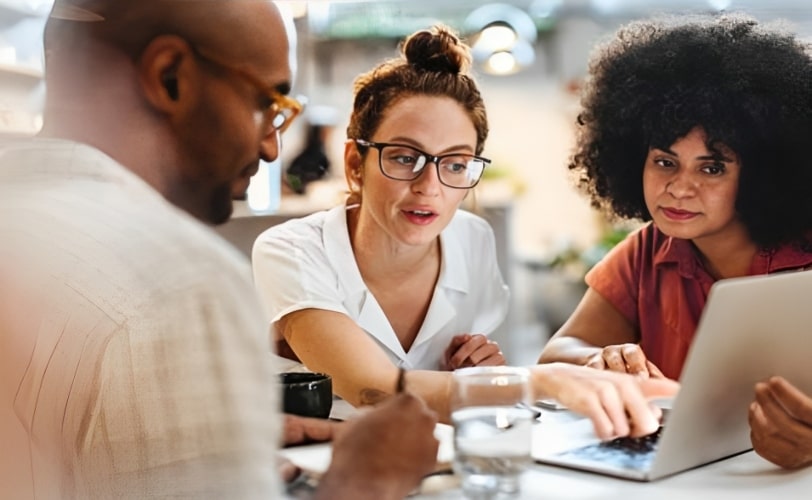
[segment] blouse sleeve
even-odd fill
[[[588,272],[585,278],[586,284],[592,289],[598,293],[618,310],[633,326],[638,327],[639,322],[637,313],[638,309],[640,272],[644,266],[641,260],[645,242],[650,236],[651,224],[629,235],[617,245],[599,262]]]
[[[254,282],[260,298],[273,323],[290,313],[303,309],[312,308],[332,311],[349,314],[343,304],[344,298],[338,283],[338,276],[327,258],[319,231],[312,227],[303,226],[291,231],[288,223],[270,228],[260,235],[253,246],[252,259]]]

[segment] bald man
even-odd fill
[[[279,155],[279,137],[299,109],[286,95],[291,85],[287,40],[279,13],[271,2],[260,0],[56,0],[45,30],[47,95],[43,130],[37,138],[4,142],[0,153],[0,366],[0,498],[275,498],[281,491],[274,455],[283,434],[265,318],[256,301],[247,262],[207,226],[228,219],[232,198],[244,192],[261,159],[271,161]],[[326,424],[296,421],[297,437],[336,438],[334,460],[317,494],[324,498],[402,498],[435,463],[437,443],[431,434],[437,417],[413,396],[401,395],[340,431]],[[381,457],[398,449],[396,460]]]

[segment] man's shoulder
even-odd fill
[[[211,229],[169,202],[142,180],[101,152],[87,146],[67,141],[23,141],[9,146],[0,159],[0,177],[8,182],[4,185],[11,196],[0,197],[0,207],[4,215],[0,220],[0,233],[12,239],[22,264],[49,269],[54,279],[70,285],[80,296],[83,292],[95,300],[101,297],[112,308],[124,307],[160,294],[162,289],[215,289],[224,282],[242,283],[250,288],[250,270],[247,260]]]
[[[156,232],[156,236],[159,240],[153,241],[150,248],[157,253],[164,254],[168,258],[186,263],[198,265],[205,263],[241,270],[248,266],[248,260],[239,250],[214,231],[214,229],[198,221],[182,211],[161,214],[156,211],[155,218],[169,224],[162,224],[161,228]]]

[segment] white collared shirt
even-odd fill
[[[467,211],[459,209],[441,235],[442,265],[438,282],[425,319],[414,342],[408,352],[404,350],[387,318],[360,274],[350,242],[345,206],[340,206],[272,227],[262,233],[255,242],[252,256],[255,285],[274,322],[295,311],[311,308],[333,311],[348,315],[383,348],[394,364],[411,369],[439,369],[443,354],[453,336],[466,333],[490,334],[502,323],[508,310],[509,294],[498,267],[493,231],[485,220]]]

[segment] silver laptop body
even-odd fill
[[[812,370],[808,365],[812,349],[812,270],[754,277],[737,278],[719,281],[712,287],[681,377],[681,390],[675,399],[653,450],[634,458],[624,451],[616,456],[612,449],[619,443],[600,443],[552,453],[534,449],[534,457],[538,462],[563,466],[643,481],[654,480],[734,455],[752,449],[749,435],[748,408],[754,397],[754,383],[779,374],[807,393],[812,393]]]

